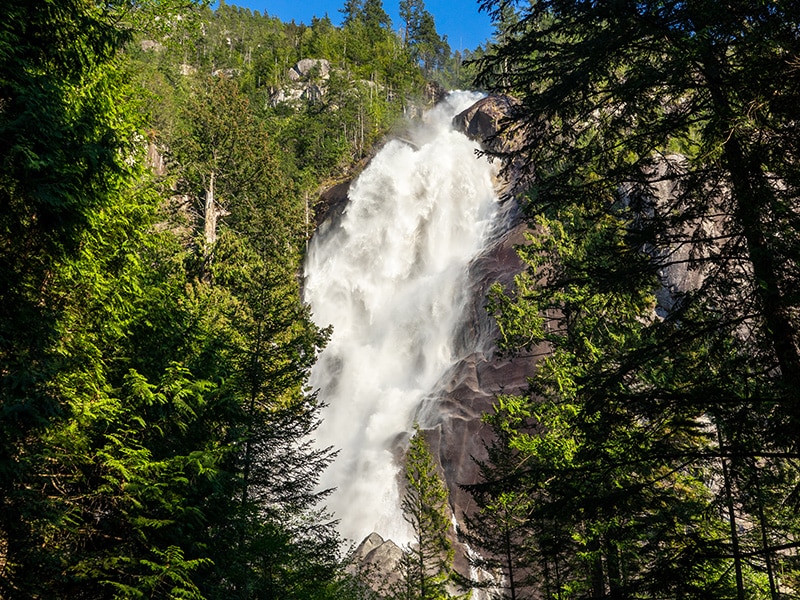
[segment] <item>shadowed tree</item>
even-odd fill
[[[447,587],[451,577],[454,552],[448,534],[450,523],[448,515],[448,492],[434,462],[427,443],[419,427],[415,425],[415,432],[411,439],[406,458],[406,490],[401,503],[404,517],[413,530],[414,540],[405,550],[400,567],[401,580],[391,597],[408,600],[438,600],[449,598]]]
[[[591,596],[685,594],[699,597],[760,595],[778,597],[778,554],[790,583],[796,562],[785,553],[799,526],[795,517],[773,520],[763,513],[765,493],[791,504],[797,479],[798,380],[800,373],[798,270],[800,241],[798,237],[797,68],[799,11],[792,3],[733,2],[722,13],[712,1],[597,3],[547,1],[519,5],[519,22],[510,24],[495,49],[480,60],[480,80],[493,90],[519,96],[519,109],[504,125],[522,144],[502,157],[528,168],[533,183],[523,202],[538,235],[521,253],[531,268],[506,295],[496,290],[493,300],[505,350],[522,353],[544,340],[552,344],[553,356],[540,365],[531,393],[512,409],[534,415],[538,431],[513,432],[510,445],[542,460],[553,478],[535,497],[576,517],[573,537],[585,543],[586,583]],[[511,3],[488,1],[483,4],[498,20]],[[569,450],[555,462],[548,439]],[[580,483],[592,481],[591,472],[603,474],[589,488]],[[678,535],[682,527],[692,532],[692,539]]]

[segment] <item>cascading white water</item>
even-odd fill
[[[333,334],[312,372],[310,383],[326,404],[317,437],[320,447],[335,446],[341,453],[321,478],[321,486],[338,488],[327,504],[339,519],[342,537],[358,542],[374,531],[403,545],[411,537],[399,507],[398,466],[393,449],[397,440],[412,429],[421,400],[432,393],[438,380],[458,358],[452,345],[467,299],[467,267],[488,241],[498,204],[493,187],[493,166],[475,156],[476,144],[451,128],[451,118],[478,100],[481,95],[456,91],[425,116],[424,123],[412,136],[411,143],[395,140],[388,143],[350,187],[348,204],[337,225],[317,234],[310,244],[305,270],[305,297],[319,326],[333,325]]]

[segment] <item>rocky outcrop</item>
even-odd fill
[[[519,101],[509,96],[489,95],[454,117],[453,125],[471,139],[478,141],[489,151],[506,151],[514,149],[516,144],[514,139],[505,135],[500,135],[505,121],[510,118],[520,105]]]
[[[744,281],[752,276],[747,270],[747,261],[736,260],[737,250],[729,247],[731,238],[729,232],[735,229],[725,205],[729,191],[724,184],[717,189],[711,201],[713,207],[704,214],[698,214],[693,205],[694,197],[686,195],[681,182],[686,176],[687,158],[678,154],[668,154],[656,157],[646,170],[646,184],[633,189],[623,187],[623,199],[636,216],[637,226],[645,228],[653,222],[670,224],[668,231],[654,247],[648,244],[642,247],[642,251],[650,255],[655,264],[659,264],[658,275],[661,285],[656,291],[655,318],[666,318],[686,294],[701,288],[712,270],[719,269],[721,264],[725,264],[725,271],[735,278],[737,273]],[[729,300],[718,298],[719,306],[731,301],[728,314],[736,314],[738,310],[736,297],[731,296]]]
[[[323,227],[337,220],[341,215],[347,203],[349,188],[352,181],[348,179],[327,189],[320,194],[318,201],[315,205],[314,210],[315,223],[317,228]]]
[[[490,157],[494,156],[503,163],[497,185],[498,192],[501,197],[513,197],[525,190],[530,181],[529,170],[524,161],[518,157],[512,157],[510,154],[521,149],[525,136],[524,130],[513,118],[521,109],[521,102],[509,96],[495,95],[490,94],[453,118],[453,123],[456,129],[461,131],[471,139],[478,141]]]
[[[423,88],[423,97],[427,105],[434,105],[444,100],[448,92],[438,83],[432,81],[428,81]]]
[[[402,558],[403,552],[401,548],[391,540],[385,540],[382,536],[374,532],[365,538],[356,549],[351,556],[351,562],[360,565],[368,565],[382,572],[393,572],[397,570],[397,566]]]
[[[299,61],[289,70],[288,75],[289,79],[293,81],[299,81],[313,79],[327,80],[330,76],[331,65],[329,61],[325,59],[316,59],[306,58]]]
[[[365,591],[365,597],[372,597],[371,592],[390,592],[400,579],[400,563],[403,556],[403,550],[391,540],[386,540],[377,533],[373,532],[366,538],[362,542],[348,558],[348,571],[352,574],[357,575],[360,582],[369,589]]]
[[[318,102],[324,97],[327,90],[327,82],[330,77],[331,66],[329,61],[324,59],[303,58],[287,71],[288,85],[275,91],[269,100],[273,106],[296,103],[301,101]]]
[[[158,53],[163,51],[166,48],[163,44],[157,41],[149,39],[144,39],[140,41],[140,47],[142,51],[147,52],[149,51]]]

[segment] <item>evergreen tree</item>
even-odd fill
[[[363,20],[368,32],[371,42],[376,43],[381,40],[385,32],[389,32],[391,28],[391,20],[384,9],[382,0],[365,0],[363,8]]]
[[[258,185],[269,174],[273,174],[266,134],[253,117],[248,100],[241,92],[237,82],[225,76],[219,76],[204,81],[190,97],[183,115],[183,128],[170,143],[174,170],[180,171],[179,188],[192,202],[192,212],[196,216],[198,233],[202,232],[200,244],[207,277],[210,274],[210,264],[220,228],[219,219],[229,214],[236,203],[259,195]]]
[[[414,32],[418,27],[418,23],[421,14],[424,10],[424,4],[423,0],[401,0],[399,7],[399,14],[404,24],[403,31],[403,42],[407,45]]]
[[[186,127],[174,151],[187,189],[203,189],[207,171],[216,172],[215,202],[224,207],[225,221],[218,221],[211,262],[205,246],[197,249],[203,264],[198,290],[217,304],[210,316],[216,324],[215,343],[195,359],[209,378],[226,378],[225,392],[232,397],[234,411],[229,416],[228,439],[235,444],[230,467],[238,476],[235,487],[227,489],[229,504],[207,519],[215,526],[207,542],[214,568],[206,569],[206,589],[212,597],[301,598],[321,594],[335,577],[338,566],[338,538],[331,520],[318,505],[325,495],[314,490],[318,477],[330,460],[331,450],[314,450],[311,439],[317,424],[318,405],[304,390],[305,381],[325,336],[315,328],[301,303],[295,274],[306,236],[301,188],[273,157],[280,153],[253,115],[235,80],[217,78],[187,106]],[[228,121],[221,123],[214,116],[223,107]]]
[[[7,284],[0,292],[8,310],[0,322],[0,426],[3,434],[0,461],[0,595],[5,598],[183,597],[188,598],[325,598],[337,576],[339,543],[329,517],[317,506],[316,478],[331,456],[309,446],[319,406],[303,389],[310,365],[324,339],[300,302],[296,271],[305,236],[302,197],[270,157],[277,154],[236,90],[227,98],[243,120],[230,144],[231,128],[194,127],[189,148],[211,148],[206,155],[186,153],[186,173],[208,173],[199,162],[220,169],[219,185],[193,188],[221,190],[234,231],[217,222],[213,261],[204,261],[204,245],[196,252],[181,204],[165,202],[145,165],[142,113],[120,53],[129,27],[145,24],[150,5],[140,4],[132,13],[114,5],[77,1],[64,3],[7,3],[3,5],[0,127],[2,131],[2,268]],[[199,101],[194,123],[211,121]],[[176,115],[161,115],[167,125]]]
[[[345,26],[359,19],[364,9],[363,4],[364,0],[345,0],[345,3],[339,11],[343,16],[342,25]]]
[[[358,18],[343,31],[323,18],[309,29],[221,3],[216,11],[171,0],[138,3],[12,2],[0,7],[0,260],[4,314],[0,323],[0,597],[9,598],[185,597],[190,598],[323,598],[337,596],[348,583],[339,573],[337,536],[315,481],[333,454],[310,446],[320,407],[304,387],[308,371],[327,334],[315,329],[300,299],[297,271],[310,225],[311,202],[321,179],[362,156],[387,127],[422,77],[391,31],[381,2],[356,3]],[[309,102],[296,111],[272,104],[272,94],[288,81],[289,67],[312,54],[339,64],[329,83],[331,111]],[[146,167],[145,150],[167,154],[156,177]],[[347,59],[358,39],[358,61]]]
[[[506,414],[500,411],[484,418],[491,423],[495,438],[487,447],[488,460],[478,462],[481,481],[463,487],[469,492],[476,504],[476,510],[465,515],[465,523],[459,534],[474,553],[468,557],[473,571],[478,574],[478,580],[471,580],[465,587],[487,589],[502,598],[517,600],[534,597],[540,586],[546,595],[552,595],[552,589],[558,589],[559,571],[558,556],[551,552],[543,562],[547,566],[552,559],[555,565],[555,582],[551,583],[548,569],[544,568],[541,578],[537,576],[535,554],[534,533],[535,525],[532,521],[535,503],[529,482],[525,481],[529,470],[524,465],[527,455],[512,448],[510,444],[509,425]],[[529,425],[523,417],[518,416],[513,429],[518,430]],[[514,399],[502,397],[499,400],[499,407]],[[553,523],[552,529],[556,530],[557,524]]]
[[[0,502],[0,533],[4,567],[0,581],[0,594],[6,597],[33,595],[59,567],[57,554],[44,543],[39,525],[53,509],[49,498],[39,495],[43,465],[40,437],[50,428],[63,422],[76,406],[61,385],[68,373],[99,368],[94,341],[74,336],[85,352],[70,354],[58,338],[69,332],[63,308],[70,303],[68,289],[58,285],[71,274],[85,239],[102,234],[98,226],[109,215],[120,214],[135,221],[140,215],[125,209],[123,196],[138,180],[139,170],[128,161],[138,155],[133,136],[137,124],[125,101],[126,90],[115,54],[129,36],[114,25],[113,3],[104,10],[94,3],[77,0],[54,5],[42,2],[6,2],[0,9],[0,99],[0,276],[4,279],[0,299],[4,307],[0,328]],[[113,335],[123,328],[129,315],[123,312],[104,325]],[[111,283],[94,264],[89,269],[101,287]],[[120,269],[125,270],[126,256],[117,253]],[[90,292],[107,292],[87,281]]]
[[[446,37],[442,38],[436,30],[434,19],[432,15],[426,8],[423,0],[400,0],[400,16],[404,23],[404,42],[408,48],[414,60],[421,63],[426,73],[430,74],[436,69],[442,67],[450,54],[450,50]]]
[[[523,103],[506,125],[523,143],[505,157],[526,165],[535,183],[525,203],[541,234],[522,254],[532,271],[517,280],[515,292],[493,297],[506,349],[516,352],[546,340],[554,354],[540,365],[531,398],[522,398],[513,410],[533,414],[541,435],[517,429],[510,442],[555,476],[535,497],[580,518],[570,526],[587,566],[582,580],[588,595],[765,596],[778,597],[778,553],[798,528],[795,518],[772,520],[764,511],[766,494],[779,504],[789,501],[796,482],[796,437],[788,433],[796,421],[798,365],[796,200],[797,194],[796,111],[784,102],[796,95],[796,71],[780,57],[797,53],[799,13],[790,4],[733,3],[722,15],[710,1],[625,5],[541,1],[525,8],[496,50],[481,60],[481,80],[499,92],[518,93]],[[680,273],[697,273],[695,285],[661,287]],[[485,2],[498,18],[507,3]],[[781,556],[785,574],[796,568],[791,558]],[[569,452],[552,455],[552,443]]]
[[[450,523],[448,516],[448,492],[438,472],[427,443],[419,427],[415,425],[415,432],[411,439],[406,458],[405,474],[407,487],[401,503],[404,517],[411,526],[414,534],[414,542],[406,549],[400,566],[401,580],[393,597],[409,600],[439,600],[450,597],[446,590],[451,577],[454,552],[448,534]]]

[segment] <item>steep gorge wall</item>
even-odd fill
[[[463,349],[472,349],[442,380],[424,421],[427,425],[426,437],[443,470],[450,493],[451,506],[458,521],[471,509],[471,498],[460,486],[480,480],[476,461],[487,458],[484,445],[490,441],[491,432],[482,419],[483,415],[492,412],[497,395],[525,393],[539,357],[545,353],[545,348],[536,348],[528,355],[512,357],[502,356],[497,352],[496,341],[498,334],[496,323],[486,309],[488,290],[496,282],[507,288],[524,266],[514,248],[525,243],[525,234],[530,230],[523,220],[516,196],[522,189],[526,178],[522,169],[516,164],[505,164],[494,184],[502,205],[501,229],[497,231],[492,244],[472,262],[469,272],[469,292],[471,299],[458,342]],[[455,128],[491,151],[506,152],[514,149],[517,143],[513,136],[501,135],[501,122],[517,105],[514,100],[503,96],[487,96],[455,117],[453,121]],[[489,160],[488,155],[476,159]]]

